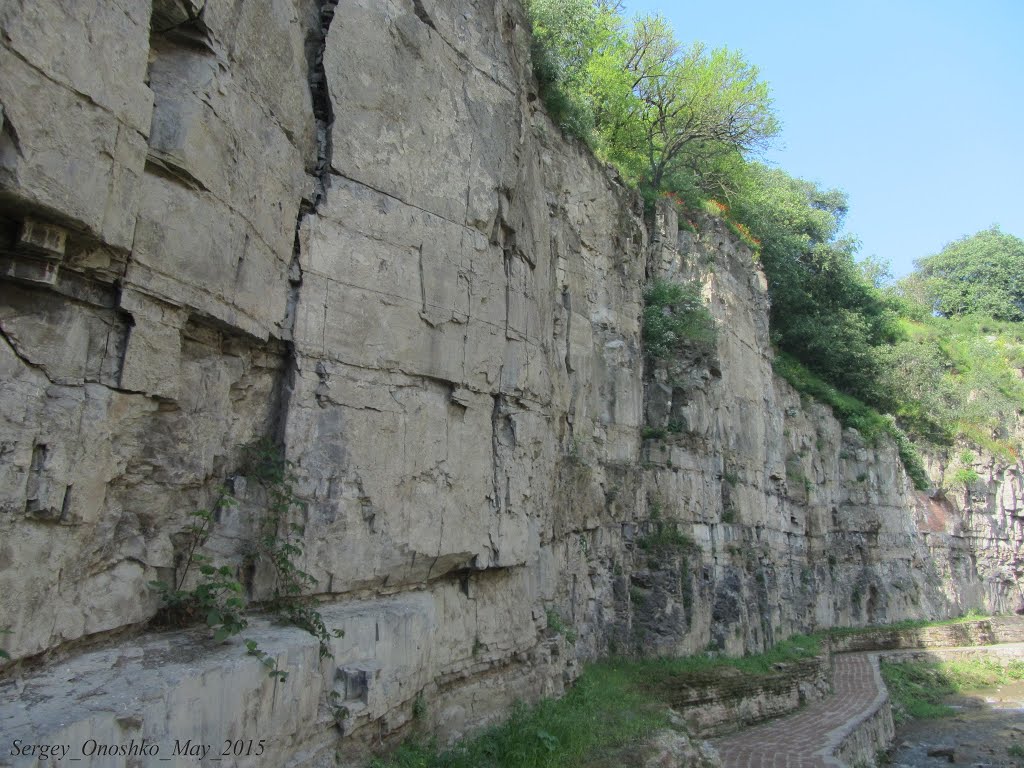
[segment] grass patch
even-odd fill
[[[765,653],[741,657],[726,657],[711,653],[679,658],[645,659],[613,659],[589,665],[564,698],[544,700],[533,706],[517,705],[505,722],[441,752],[434,743],[406,743],[389,757],[373,760],[371,768],[590,768],[614,765],[619,768],[642,764],[640,745],[655,732],[670,726],[667,711],[682,686],[707,684],[740,674],[746,678],[769,677],[777,672],[776,665],[806,661],[822,653],[822,642],[826,635],[865,632],[866,628],[851,628],[789,638]],[[987,660],[938,664],[883,664],[883,674],[898,709],[914,717],[939,717],[953,712],[942,702],[945,697],[964,690],[1024,679],[1024,662],[1012,662],[1007,669]],[[977,614],[938,622],[912,621],[869,629],[908,629],[978,620]],[[549,626],[560,624],[549,612]],[[679,544],[669,532],[672,545]]]
[[[741,657],[728,657],[709,654],[678,658],[668,658],[636,661],[631,663],[631,675],[635,685],[644,690],[650,695],[673,706],[678,692],[685,686],[711,685],[717,681],[735,676],[733,670],[748,679],[768,677],[776,672],[775,665],[793,663],[810,659],[821,653],[821,637],[816,635],[806,636],[795,636],[777,645],[765,653]]]
[[[899,721],[909,718],[931,719],[953,715],[956,711],[944,702],[948,697],[971,690],[990,687],[1024,679],[1024,661],[1013,661],[1004,667],[992,659],[966,659],[945,662],[913,663],[897,663],[882,661],[881,672],[893,700],[896,705],[894,714]]]
[[[669,724],[665,707],[631,684],[630,664],[607,662],[589,666],[566,696],[558,700],[545,700],[532,707],[517,705],[506,722],[439,754],[431,745],[406,744],[388,759],[379,759],[371,763],[372,768],[570,768],[589,766],[591,758],[606,750],[637,742]]]
[[[620,756],[611,753],[640,743],[655,732],[670,726],[667,712],[673,690],[680,682],[709,680],[726,668],[734,668],[749,676],[772,674],[774,664],[808,659],[821,651],[820,638],[803,636],[788,639],[764,654],[739,658],[704,655],[674,659],[637,660],[617,659],[591,664],[563,698],[544,700],[533,706],[516,705],[507,721],[440,754],[434,744],[406,744],[388,758],[373,761],[370,768],[580,768],[614,764],[605,762],[611,755],[616,766],[633,765],[626,757],[638,757],[636,749],[625,749]]]

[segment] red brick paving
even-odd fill
[[[834,658],[834,691],[832,695],[813,703],[793,714],[744,729],[735,734],[711,741],[720,754],[724,768],[802,768],[808,766],[823,768],[838,765],[830,753],[838,735],[834,733],[868,711],[880,693],[880,683],[869,653],[838,654]]]

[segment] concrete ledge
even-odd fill
[[[241,635],[215,645],[204,628],[147,635],[111,648],[92,651],[0,685],[0,766],[48,766],[54,763],[24,749],[28,745],[56,745],[81,768],[146,765],[195,766],[195,757],[221,758],[217,764],[226,768],[274,765],[289,768],[336,765],[334,751],[344,735],[399,708],[429,682],[432,669],[430,656],[439,624],[433,595],[423,592],[372,601],[359,601],[320,608],[327,627],[344,629],[344,637],[331,639],[332,657],[320,658],[318,640],[304,631],[256,617]],[[283,681],[271,675],[259,659],[246,653],[245,640],[253,640],[287,677]],[[103,754],[108,745],[116,754]]]
[[[24,679],[5,682],[0,691],[0,766],[53,766],[53,759],[44,759],[29,745],[48,745],[60,751],[51,753],[84,768],[144,765],[193,766],[197,757],[221,757],[225,747],[240,742],[241,756],[230,755],[217,764],[224,766],[299,765],[313,762],[299,759],[299,753],[308,756],[316,744],[330,742],[332,722],[321,709],[325,682],[316,639],[301,630],[254,622],[244,636],[257,642],[287,675],[285,682],[271,677],[258,659],[246,654],[242,639],[234,638],[225,644],[211,645],[207,632],[179,631],[122,644],[115,648],[89,652]]]

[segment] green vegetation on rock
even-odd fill
[[[841,230],[847,210],[847,196],[756,162],[751,153],[767,144],[778,132],[768,86],[739,52],[679,42],[664,17],[648,15],[625,20],[619,3],[596,0],[530,0],[527,4],[534,30],[533,57],[541,94],[555,122],[583,140],[641,191],[647,203],[665,199],[677,208],[681,227],[696,231],[695,220],[708,214],[721,218],[762,264],[771,297],[770,332],[779,356],[775,369],[799,391],[831,405],[839,419],[872,440],[882,433],[891,435],[917,488],[929,486],[916,446],[946,448],[959,439],[1009,460],[1021,455],[1014,427],[1024,409],[1024,241],[993,228],[950,244],[941,253],[918,260],[916,273],[893,286],[886,265],[872,259],[856,262],[857,239]],[[680,355],[714,344],[713,326],[694,289],[655,281],[645,293],[644,342],[649,361]],[[963,486],[968,477],[965,471],[953,479]]]
[[[716,336],[715,320],[703,303],[695,286],[681,284],[659,279],[654,281],[644,293],[644,308],[642,318],[644,349],[649,358],[658,359],[681,354],[691,350],[705,353],[713,349]]]
[[[257,538],[248,544],[247,565],[268,564],[273,573],[273,597],[264,605],[283,622],[302,628],[318,639],[320,658],[331,656],[330,639],[344,636],[342,629],[328,629],[308,590],[316,585],[315,579],[297,565],[303,553],[300,543],[304,528],[295,521],[304,504],[295,493],[296,479],[292,465],[280,455],[279,449],[268,439],[249,447],[247,471],[265,493],[265,508],[256,521]],[[155,580],[149,583],[161,600],[161,607],[154,619],[154,625],[160,627],[183,627],[204,621],[212,631],[214,642],[220,643],[248,628],[246,589],[240,579],[238,566],[214,563],[212,556],[203,552],[223,514],[240,503],[223,487],[211,509],[200,509],[190,513],[191,522],[184,533],[184,546],[177,563],[174,581]],[[254,640],[245,640],[247,653],[259,659],[273,677],[284,680],[288,675],[277,668],[276,660],[260,649]]]
[[[723,48],[708,50],[702,43],[680,44],[664,17],[646,14],[627,22],[613,3],[587,0],[530,0],[527,4],[533,28],[533,63],[543,99],[554,121],[568,132],[588,142],[602,158],[614,162],[628,179],[646,189],[658,190],[680,185],[677,177],[693,180],[715,159],[763,147],[779,131],[767,84],[760,81],[758,69],[746,62],[740,53]]]

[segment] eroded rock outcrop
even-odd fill
[[[640,201],[585,149],[563,138],[538,105],[523,9],[515,0],[389,0],[244,2],[64,0],[50,3],[10,2],[0,9],[0,275],[0,627],[4,647],[15,661],[50,653],[67,661],[15,669],[0,686],[0,732],[11,738],[201,740],[272,738],[275,765],[313,765],[360,759],[360,745],[387,743],[415,726],[451,737],[497,719],[513,701],[560,693],[585,660],[609,651],[683,653],[714,645],[730,652],[760,649],[787,635],[820,627],[1011,607],[1020,582],[1022,466],[990,463],[965,502],[946,504],[913,492],[890,445],[871,446],[772,375],[765,282],[750,254],[715,221],[677,238],[671,211],[660,210],[649,235]],[[246,468],[246,446],[274,439],[294,468],[304,512],[301,567],[313,575],[326,622],[345,631],[322,660],[310,635],[266,623],[251,630],[289,678],[278,684],[236,641],[216,647],[195,631],[117,641],[111,634],[149,621],[160,602],[148,582],[174,574],[191,510],[209,506],[225,483],[240,503],[220,517],[210,544],[217,561],[236,566],[254,601],[269,597],[270,581],[246,560],[267,499]],[[643,285],[653,276],[699,281],[720,328],[715,354],[646,370],[639,332]],[[223,689],[211,710],[191,707],[205,683]],[[133,692],[116,688],[119,668],[141,681]],[[82,652],[75,644],[107,638],[105,648]],[[58,682],[67,670],[86,682],[69,688]]]

